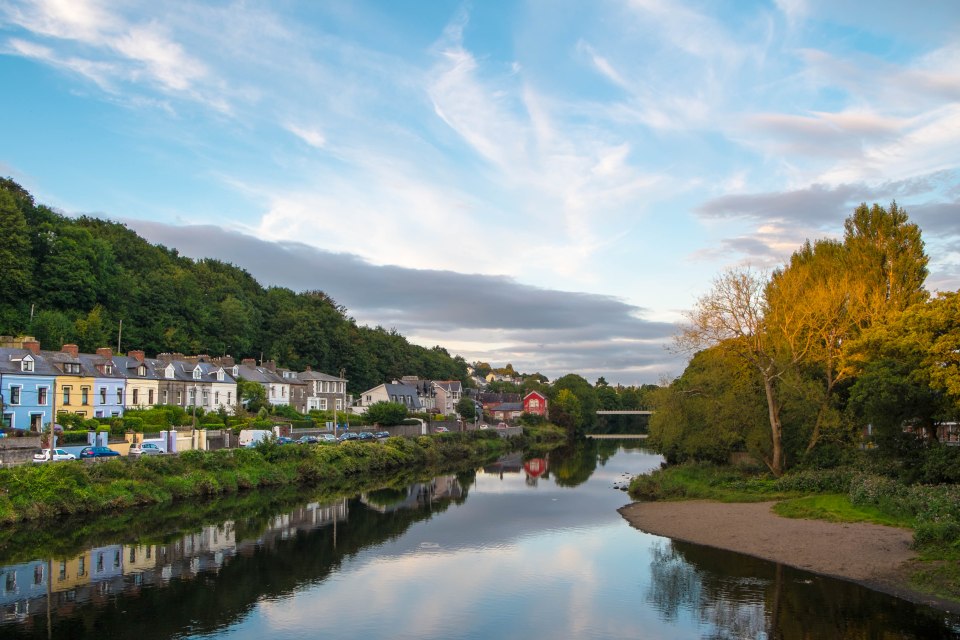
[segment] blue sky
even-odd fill
[[[10,2],[0,5],[0,74],[5,88],[0,170],[67,214],[87,213],[123,221],[149,239],[195,257],[217,257],[246,268],[266,284],[325,290],[362,323],[394,327],[418,343],[552,377],[569,372],[630,384],[679,375],[685,358],[666,349],[676,323],[722,269],[740,264],[766,269],[781,263],[804,239],[840,235],[844,218],[860,202],[899,202],[922,228],[931,258],[930,290],[956,290],[960,281],[960,4],[952,0],[871,3],[809,0],[683,2],[662,0],[487,2],[163,2],[65,0]]]

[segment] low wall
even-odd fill
[[[24,437],[0,438],[0,466],[7,467],[16,465],[32,461],[33,454],[41,448],[39,435],[34,437]]]

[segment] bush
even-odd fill
[[[86,444],[88,441],[88,430],[65,430],[58,438],[58,444],[64,445],[75,444]]]
[[[92,418],[90,419],[84,420],[82,426],[88,430],[97,430],[101,427],[101,423],[96,419]]]
[[[914,547],[918,547],[930,545],[957,545],[960,541],[960,523],[951,521],[947,522],[921,523],[916,526],[914,532]]]

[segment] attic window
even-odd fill
[[[217,371],[216,377],[218,381],[223,381],[224,379],[224,373],[222,369]]]
[[[146,376],[146,366],[141,364],[138,368],[137,371],[138,375],[142,377]]]
[[[65,363],[64,368],[65,373],[69,373],[80,374],[80,367],[79,363]]]
[[[112,374],[113,372],[113,368],[112,364],[108,363],[103,366],[103,370],[105,374]]]
[[[201,371],[199,367],[198,367],[193,370],[193,379],[198,380],[201,378]]]
[[[21,372],[30,372],[34,371],[34,361],[30,358],[26,358],[21,361]]]
[[[233,376],[238,376],[239,374],[239,367],[235,365],[233,368],[232,373]]]
[[[167,366],[164,373],[165,373],[165,378],[171,379],[174,378],[175,372],[172,364]]]

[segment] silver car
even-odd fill
[[[33,463],[42,463],[52,461],[76,460],[76,456],[63,450],[58,448],[53,450],[52,456],[50,449],[43,449],[36,452],[33,457]]]
[[[165,453],[159,446],[153,443],[139,443],[131,445],[128,455],[134,457],[138,457],[144,455],[161,455]]]

